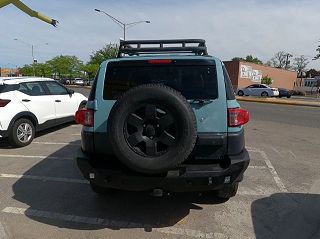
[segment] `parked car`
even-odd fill
[[[285,97],[289,98],[293,95],[293,91],[291,91],[287,89],[283,88],[279,88],[279,97],[282,98],[280,97]]]
[[[0,138],[8,138],[12,145],[18,147],[22,147],[31,143],[35,135],[35,132],[60,124],[73,121],[75,112],[80,108],[84,107],[88,99],[82,95],[64,87],[61,83],[49,78],[29,78],[17,77],[15,78],[0,78]]]
[[[248,166],[250,159],[245,146],[243,125],[249,121],[249,113],[241,108],[236,100],[226,68],[220,60],[208,55],[204,40],[182,40],[121,41],[118,58],[108,60],[102,63],[93,85],[86,109],[79,110],[76,114],[76,121],[84,126],[82,132],[82,155],[77,158],[78,166],[85,178],[89,180],[92,190],[100,194],[108,193],[109,189],[132,190],[136,191],[153,190],[158,193],[162,190],[177,192],[188,191],[211,191],[221,198],[230,198],[236,194],[239,182],[243,180],[243,175]],[[157,56],[145,56],[150,52],[158,54]],[[150,44],[160,46],[150,48]]]
[[[257,96],[268,97],[272,97],[279,96],[279,93],[278,88],[273,88],[267,85],[263,84],[253,84],[244,88],[238,89],[237,94],[237,95],[242,96]]]
[[[84,80],[83,80],[80,78],[75,78],[74,83],[76,85],[84,86],[85,85]]]
[[[70,84],[70,80],[65,78],[64,78],[60,80],[60,84],[61,83],[65,85],[69,85]]]
[[[84,85],[88,86],[92,86],[93,84],[93,79],[88,79],[84,81]]]

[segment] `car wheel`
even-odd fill
[[[124,164],[133,170],[142,173],[153,174],[167,172],[170,168],[175,167],[187,159],[194,147],[197,137],[196,117],[191,106],[185,98],[177,91],[167,86],[156,84],[148,84],[133,88],[124,93],[122,97],[116,102],[111,111],[108,120],[108,127],[107,131],[112,148],[118,158]]]
[[[264,92],[261,93],[261,96],[264,97],[268,97],[270,95],[268,93],[264,91]]]
[[[115,192],[116,190],[111,188],[103,187],[94,183],[95,182],[90,181],[90,186],[93,192],[97,193],[95,194],[103,195],[107,195]]]
[[[244,94],[245,93],[241,90],[238,91],[238,96],[243,96]]]
[[[29,145],[32,141],[35,135],[35,128],[33,124],[30,120],[23,118],[22,119],[18,119],[14,124],[11,131],[9,137],[10,144],[16,147],[23,147]]]
[[[239,183],[235,183],[230,185],[226,185],[221,189],[216,191],[216,196],[219,198],[224,199],[228,199],[236,195],[238,188]]]
[[[79,110],[85,108],[87,103],[88,102],[84,101],[82,102],[81,102],[78,108]]]

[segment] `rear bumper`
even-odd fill
[[[229,156],[230,162],[231,162],[228,168],[223,168],[216,164],[189,164],[181,165],[177,168],[168,172],[164,175],[149,175],[134,173],[132,171],[119,167],[112,166],[108,167],[100,168],[92,166],[91,162],[94,160],[103,160],[91,156],[91,158],[84,154],[77,158],[77,164],[84,177],[88,180],[93,182],[99,186],[124,190],[137,191],[143,191],[158,188],[173,192],[202,191],[215,190],[224,187],[224,185],[242,181],[244,171],[246,170],[249,164],[250,160],[247,150],[243,150],[240,154]]]

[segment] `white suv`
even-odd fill
[[[47,78],[42,78],[10,77],[8,78],[0,78],[0,138],[9,138],[10,143],[14,146],[18,147],[22,147],[31,143],[36,132],[60,124],[73,121],[75,113],[78,109],[84,107],[88,99],[81,94],[76,93],[72,90],[66,88],[55,80]]]

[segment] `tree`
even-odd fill
[[[32,65],[24,65],[24,66],[20,68],[20,71],[23,76],[32,76],[34,75],[33,70],[33,69]]]
[[[273,79],[268,76],[264,76],[261,80],[261,84],[271,85],[273,81],[271,80]]]
[[[99,66],[98,64],[88,64],[90,63],[87,64],[83,66],[83,71],[86,72],[89,78],[93,78],[98,70]]]
[[[84,63],[75,56],[66,56],[60,55],[46,62],[50,67],[52,70],[52,72],[55,76],[56,79],[58,75],[58,78],[65,77],[70,79],[78,76],[82,75],[83,64]]]
[[[253,63],[262,65],[264,63],[261,60],[256,57],[255,57],[251,55],[247,55],[246,58],[238,57],[236,57],[232,58],[232,61],[244,61]]]
[[[306,76],[312,78],[317,77],[315,76],[320,76],[320,71],[318,71],[314,69],[309,69],[311,70],[306,71]]]
[[[320,59],[320,46],[319,44],[316,50],[318,53],[317,54],[313,59],[313,60],[317,60]]]
[[[293,55],[289,53],[287,53],[283,51],[278,51],[271,60],[271,66],[278,68],[286,69],[290,69],[290,63],[289,59],[293,57]]]
[[[105,45],[103,48],[96,51],[95,50],[91,56],[90,54],[90,59],[88,63],[88,64],[93,65],[99,65],[104,61],[108,59],[115,58],[117,57],[118,50],[118,46],[119,45],[110,43],[110,44]]]
[[[301,56],[294,58],[293,69],[297,71],[298,76],[301,76],[302,73],[305,69],[309,63],[308,59],[302,55]]]

